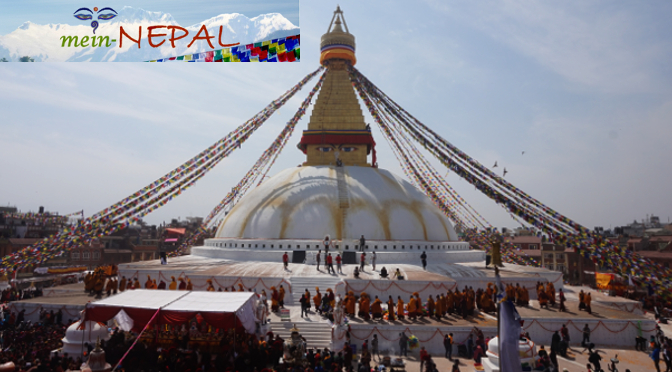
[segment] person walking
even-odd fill
[[[364,252],[366,241],[364,235],[361,235],[360,242],[359,240],[360,251]]]
[[[600,371],[601,369],[600,364],[600,360],[603,359],[599,355],[596,350],[595,350],[591,352],[589,356],[588,361],[593,364],[595,372],[596,371]]]
[[[429,354],[426,350],[424,346],[422,346],[420,352],[419,351],[420,365],[420,372],[424,372],[424,368],[423,368],[427,361]]]
[[[301,317],[303,318],[305,313],[305,317],[308,317],[308,312],[307,310],[310,305],[309,299],[306,295],[305,292],[304,295],[303,293],[300,300],[301,312]]]
[[[318,253],[316,257],[317,269],[319,272],[320,270],[320,265],[321,257],[320,259],[321,254],[321,250],[318,250]]]
[[[366,259],[366,253],[363,252],[360,256],[360,271],[363,272],[364,270],[365,263]]]
[[[279,301],[279,304],[280,308],[284,309],[284,304],[285,290],[282,284],[281,286],[280,284],[278,297]]]
[[[377,256],[375,250],[372,254],[371,262],[372,266],[372,270],[375,271],[376,267],[376,260]]]
[[[451,333],[446,335],[445,334],[443,342],[445,350],[445,357],[450,360],[452,361],[452,354],[453,334]]]
[[[559,307],[560,305],[559,311],[561,312],[565,312],[567,311],[565,305],[565,303],[566,299],[562,289],[560,289],[559,292]]]
[[[373,337],[371,344],[371,354],[373,358],[374,354],[376,356],[378,361],[380,361],[379,348],[379,342],[378,338],[376,334],[374,334]]]
[[[399,343],[399,347],[400,349],[399,354],[400,358],[403,354],[403,356],[407,356],[408,348],[408,338],[405,334],[405,332],[403,332],[398,335],[400,336]]]
[[[657,372],[660,372],[660,365],[659,367],[660,359],[660,345],[657,343],[655,343],[653,350],[650,355],[651,359],[652,359]]]
[[[591,294],[589,292],[585,295],[584,300],[585,298],[585,303],[586,309],[589,314],[592,314],[591,302],[592,300]]]
[[[327,268],[327,272],[335,274],[335,272],[333,266],[333,260],[330,252],[327,256],[326,262]]]
[[[582,331],[583,333],[583,338],[581,344],[583,348],[587,347],[590,343],[590,336],[591,332],[589,327],[586,323]]]
[[[289,258],[287,252],[285,252],[282,257],[283,262],[285,270],[289,269],[288,268],[288,262]]]
[[[423,252],[421,256],[422,265],[424,270],[426,270],[427,262],[427,257],[426,252]]]
[[[325,256],[328,254],[330,246],[332,245],[332,241],[331,243],[329,236],[326,236],[323,242],[323,245],[325,249]]]
[[[342,259],[339,252],[336,257],[335,260],[336,260],[337,268],[338,273],[343,274],[342,269]]]

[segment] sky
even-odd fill
[[[521,1],[416,1],[412,7],[401,1],[338,1],[357,43],[357,68],[396,102],[451,143],[486,166],[499,163],[498,173],[506,166],[507,180],[533,197],[589,228],[621,226],[654,213],[666,223],[672,215],[670,145],[672,141],[672,75],[671,2],[661,1],[638,3],[598,1],[533,2]],[[265,64],[21,63],[0,63],[0,156],[3,160],[0,176],[0,205],[16,206],[25,213],[41,207],[64,214],[84,209],[87,217],[124,198],[181,164],[237,127],[318,67],[320,37],[326,31],[337,2],[300,0],[300,17],[284,14],[301,29],[302,61],[294,64]],[[266,147],[272,142],[309,92],[307,87],[280,110],[246,143],[180,197],[144,219],[151,224],[189,216],[205,216],[243,176]],[[132,4],[110,1],[99,6],[129,5],[171,13],[179,23],[192,24],[220,13],[237,12],[251,17],[260,12],[282,11],[282,3],[254,1],[194,1],[188,6],[168,1],[139,1]],[[61,2],[44,0],[28,7],[21,1],[0,2],[0,34],[6,34],[27,20],[37,23],[59,22],[48,17]],[[518,227],[505,211],[452,172],[446,176],[451,185],[494,226]],[[305,158],[295,146],[308,122],[310,111],[301,122],[270,174],[300,164]],[[404,174],[374,124],[379,166],[398,174]],[[442,175],[447,170],[434,161]],[[80,7],[74,1],[65,8]]]

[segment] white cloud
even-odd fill
[[[570,81],[589,88],[611,93],[638,93],[668,88],[659,81],[659,71],[651,68],[670,55],[670,44],[649,34],[642,13],[648,10],[646,6],[639,9],[637,4],[616,6],[611,3],[598,2],[588,3],[580,1],[550,2],[540,2],[516,0],[472,2],[450,7],[435,1],[429,1],[434,8],[443,12],[447,15],[483,32],[492,38],[535,60],[540,64]]]

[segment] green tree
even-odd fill
[[[24,56],[22,57],[21,57],[19,61],[22,62],[34,62],[34,59],[28,56]]]
[[[1,60],[0,58],[0,62],[9,62],[9,60],[7,60],[4,56]]]

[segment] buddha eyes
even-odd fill
[[[342,146],[341,151],[346,152],[352,152],[357,150],[357,148],[355,147],[343,147]]]
[[[333,148],[331,147],[318,147],[317,150],[323,152],[329,152],[333,151]]]

